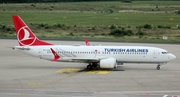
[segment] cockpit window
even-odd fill
[[[162,54],[168,54],[170,52],[162,52]]]

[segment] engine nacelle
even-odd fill
[[[106,58],[108,59],[104,59],[100,60],[100,65],[99,63],[100,67],[101,68],[117,68],[117,63],[115,58]]]

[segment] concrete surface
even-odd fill
[[[111,97],[159,97],[170,97],[180,95],[180,58],[179,60],[180,52],[180,44],[154,44],[132,43],[94,42],[90,42],[91,44],[96,45],[129,45],[150,46],[159,47],[165,49],[174,54],[177,58],[166,65],[162,65],[160,70],[155,69],[157,64],[125,64],[121,66],[116,70],[99,70],[89,71],[85,70],[87,64],[73,63],[68,63],[52,62],[32,57],[16,51],[12,50],[11,47],[17,45],[17,40],[0,39],[0,97]],[[82,41],[47,41],[56,44],[86,44]]]

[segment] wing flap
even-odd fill
[[[72,58],[72,60],[79,61],[89,61],[93,62],[91,61],[97,62],[101,60],[102,59],[106,59],[108,57],[98,57],[94,58],[90,57],[84,58],[80,57],[82,58],[74,57],[76,58]]]
[[[75,57],[77,58],[72,58],[72,60],[81,60],[94,61],[99,61],[101,59],[97,58],[81,58]]]

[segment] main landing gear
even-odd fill
[[[87,69],[90,70],[94,67],[98,67],[98,64],[96,63],[89,63],[89,65],[87,65]]]
[[[157,65],[156,69],[159,70],[160,70],[160,66],[162,65]]]

